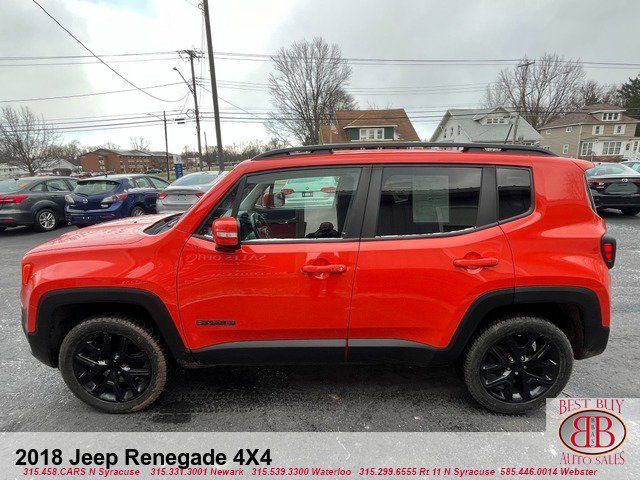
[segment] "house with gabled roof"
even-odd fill
[[[624,158],[629,159],[640,158],[640,138],[636,134],[636,129],[640,121],[627,115],[624,108],[611,104],[599,103],[586,106],[578,110],[557,117],[541,127],[540,131],[543,139],[540,145],[559,155],[577,158],[586,158],[601,161],[619,161]]]
[[[355,141],[391,141],[419,141],[420,139],[412,123],[404,109],[369,110],[340,110],[335,112],[334,117],[330,123],[320,127],[320,144],[337,143],[345,143]]]
[[[431,142],[470,143],[516,143],[526,145],[537,145],[541,139],[541,135],[527,122],[525,118],[517,113],[512,109],[504,107],[496,107],[483,109],[448,109],[431,137]]]

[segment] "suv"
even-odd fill
[[[78,181],[77,185],[73,192],[66,196],[66,205],[65,212],[67,220],[71,223],[80,227],[131,216],[134,217],[156,212],[156,200],[158,193],[168,186],[168,182],[152,176],[140,175],[109,175]]]
[[[184,215],[142,217],[111,222],[63,235],[28,252],[22,262],[23,327],[35,358],[59,370],[72,392],[84,402],[107,412],[132,412],[151,405],[165,388],[171,358],[186,367],[228,364],[343,362],[457,363],[472,396],[491,411],[515,414],[542,405],[547,397],[559,395],[568,381],[574,361],[602,353],[608,341],[610,314],[610,268],[615,261],[616,242],[605,235],[605,223],[596,213],[584,175],[591,162],[557,157],[543,149],[513,146],[415,143],[331,145],[275,150],[239,164]],[[327,182],[331,202],[297,199],[292,206],[278,188],[317,182],[318,177]]]
[[[72,191],[76,184],[77,180],[67,177],[50,177],[29,177],[13,179],[0,180],[0,232],[9,227],[27,225],[38,231],[49,231],[53,230],[65,222],[64,208],[65,204],[65,196]]]

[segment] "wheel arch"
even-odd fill
[[[591,290],[580,287],[541,287],[520,287],[490,292],[478,298],[468,309],[450,344],[442,353],[442,358],[456,359],[463,353],[473,338],[487,326],[497,319],[509,315],[527,314],[541,316],[559,327],[568,338],[573,348],[575,359],[582,359],[597,355],[605,349],[608,340],[609,328],[602,325],[602,313],[597,295]]]
[[[58,352],[63,339],[74,326],[95,315],[120,315],[133,318],[145,326],[157,332],[165,345],[177,361],[188,364],[192,361],[191,354],[183,342],[173,318],[160,298],[154,294],[144,290],[124,288],[80,288],[51,291],[43,295],[38,304],[35,332],[27,334],[34,356],[47,365],[56,367]]]

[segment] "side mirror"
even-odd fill
[[[238,222],[234,217],[223,217],[215,220],[212,225],[212,234],[217,249],[226,250],[234,250],[240,248],[240,238]]]

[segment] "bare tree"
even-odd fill
[[[129,139],[132,150],[146,151],[148,150],[150,143],[145,137],[139,136],[135,136],[137,137],[130,137],[130,139]]]
[[[621,105],[621,99],[618,92],[618,86],[601,84],[594,80],[588,80],[581,85],[577,91],[573,102],[572,107],[576,109],[582,108],[587,105],[602,103],[607,103],[617,105]]]
[[[28,171],[30,175],[34,175],[39,171],[48,167],[53,164],[55,160],[52,156],[52,149],[57,139],[57,135],[51,127],[47,124],[43,118],[39,117],[26,107],[15,109],[11,107],[4,107],[1,112],[0,121],[0,155],[3,161]]]
[[[505,69],[500,72],[496,81],[486,89],[484,101],[487,107],[500,106],[508,106],[521,113],[534,128],[539,128],[550,121],[554,117],[571,109],[584,78],[584,70],[579,60],[567,60],[563,57],[556,54],[547,53],[528,68],[521,68]],[[527,63],[530,59],[524,58],[522,64]]]
[[[287,143],[292,139],[305,145],[319,143],[319,135],[320,125],[330,123],[336,110],[356,108],[352,97],[345,89],[351,75],[351,68],[343,59],[338,45],[329,45],[323,38],[315,38],[311,41],[294,42],[288,49],[282,47],[273,58],[275,72],[269,76],[270,91],[274,108],[267,128],[274,137]]]
[[[69,161],[75,165],[79,165],[78,157],[84,152],[84,148],[82,148],[77,140],[72,140],[71,142],[54,145],[52,146],[50,154],[52,158],[59,159],[63,159]]]

